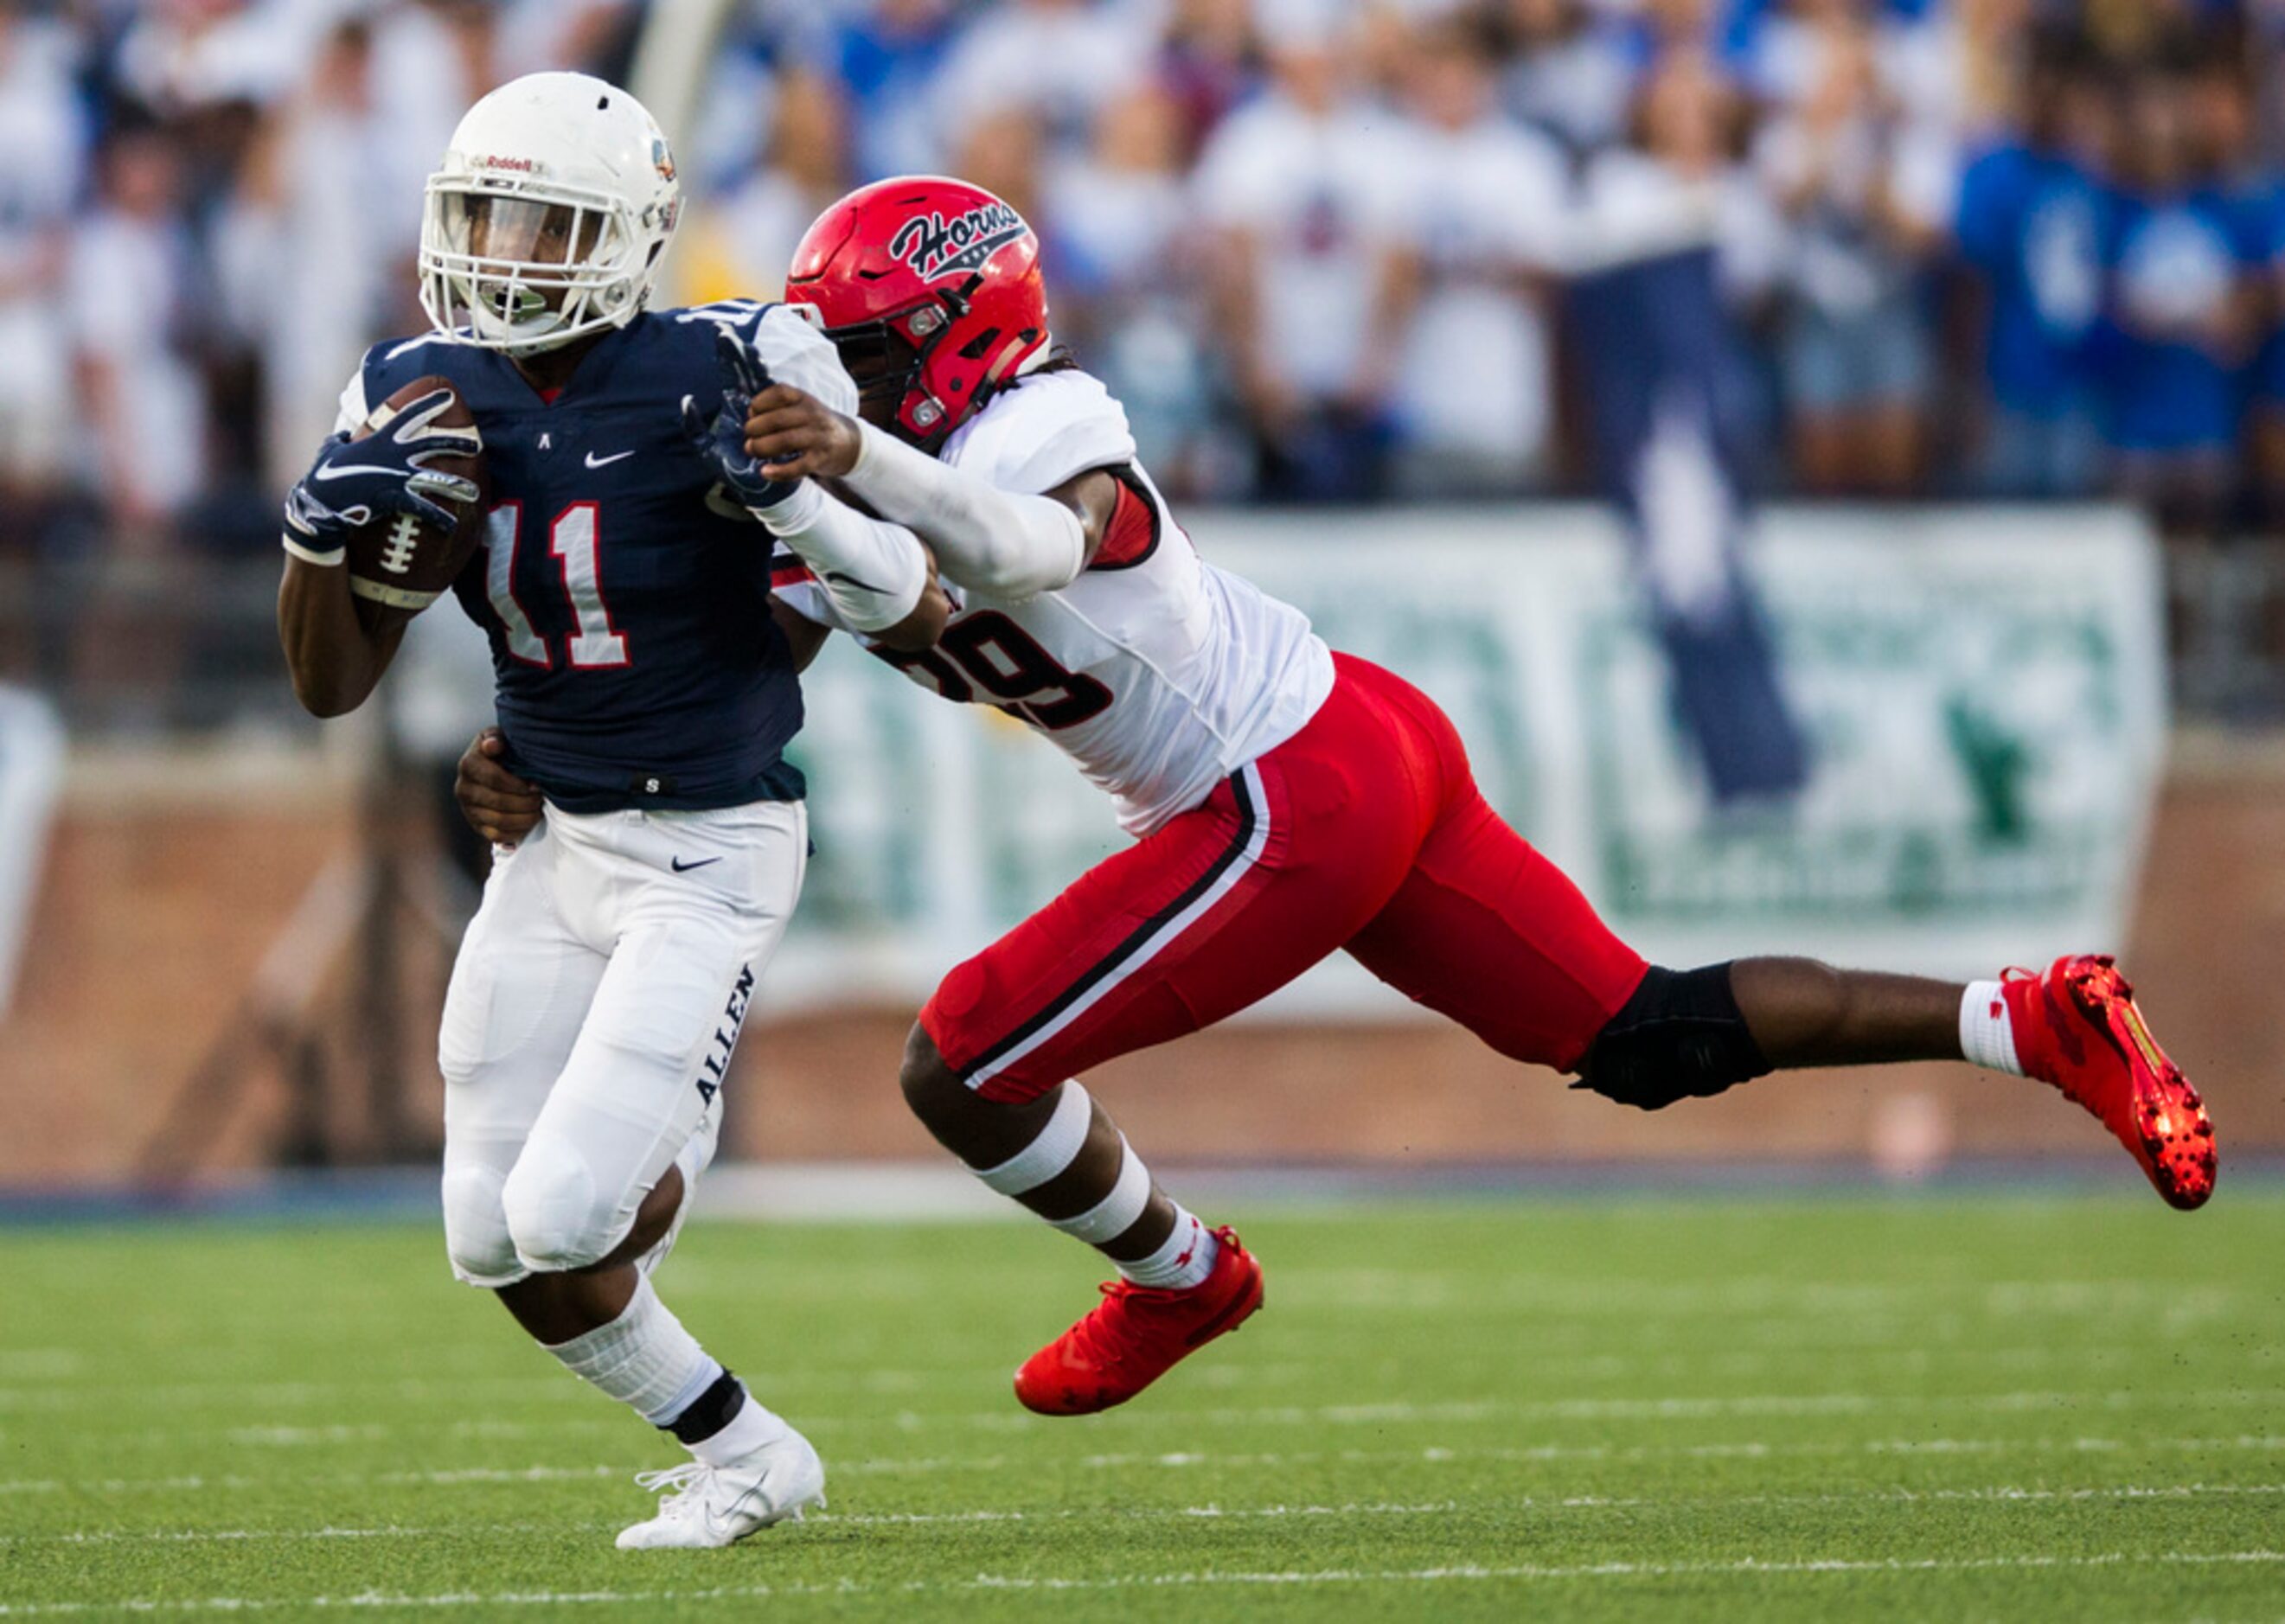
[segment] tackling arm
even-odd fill
[[[1087,567],[1103,539],[1117,504],[1118,484],[1106,471],[1088,470],[1040,496],[1010,492],[929,456],[788,386],[775,384],[754,396],[745,428],[744,450],[771,479],[837,478],[883,517],[910,528],[930,548],[943,578],[1000,601],[1017,601],[1069,584]]]
[[[935,546],[942,574],[960,585],[1003,601],[1017,601],[1067,585],[1083,571],[1099,536],[1090,537],[1081,512],[1055,494],[1034,496],[1009,492],[903,443],[879,428],[860,424],[858,455],[844,478],[849,488],[884,515],[910,526]]]
[[[774,506],[752,510],[766,528],[810,565],[842,621],[888,647],[910,653],[933,647],[949,616],[949,604],[922,543],[908,529],[861,514],[829,495],[814,482],[804,480]]]

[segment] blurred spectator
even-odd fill
[[[310,55],[321,21],[310,8],[255,4],[249,0],[161,0],[142,10],[120,43],[114,64],[118,89],[128,106],[161,123],[177,166],[185,212],[201,216],[232,189],[245,153],[258,134],[262,108],[288,91]]]
[[[1012,112],[1030,115],[1049,143],[1064,151],[1084,147],[1096,111],[1147,71],[1153,53],[1153,16],[1138,0],[1005,0],[978,12],[941,69],[939,112],[946,125],[946,145],[956,149],[978,122]]]
[[[1704,55],[1725,77],[1734,75],[1738,64],[1734,61],[1737,29],[1716,0],[1636,0],[1630,4],[1608,4],[1608,0],[1589,0],[1601,13],[1600,23],[1631,68],[1629,89],[1639,90],[1663,60],[1675,54]],[[1758,6],[1746,6],[1741,11],[1758,15]]]
[[[233,326],[266,350],[267,484],[280,486],[298,476],[316,443],[333,429],[342,388],[373,336],[420,320],[410,294],[420,223],[419,192],[407,184],[408,157],[425,173],[446,137],[418,158],[406,151],[405,127],[382,103],[375,35],[363,20],[340,24],[320,49],[305,80],[277,112],[247,163],[239,196],[216,245]],[[414,129],[422,149],[434,131]]]
[[[795,248],[812,221],[852,186],[844,104],[837,84],[821,75],[797,70],[787,73],[780,82],[766,160],[745,182],[691,223],[693,239],[680,250],[682,297],[694,304],[728,298],[773,299],[780,296]]]
[[[185,627],[168,608],[177,590],[181,520],[201,493],[208,471],[206,383],[200,364],[200,288],[191,233],[183,220],[185,181],[166,136],[147,127],[115,129],[101,158],[101,201],[78,233],[69,267],[78,378],[95,465],[83,470],[106,524],[105,555],[81,561],[102,567],[75,637],[75,671],[88,702],[115,726],[137,731],[157,726],[179,663]]]
[[[935,85],[952,37],[947,0],[881,0],[876,6],[855,8],[842,24],[834,43],[832,64],[851,98],[857,178],[864,182],[901,173],[926,172],[937,165]]]
[[[1631,506],[1668,608],[1728,591],[1723,548],[1751,475],[1815,491],[2077,496],[2112,487],[2155,504],[2172,528],[2214,531],[2258,510],[2285,530],[2285,12],[2281,0],[744,0],[678,142],[692,208],[673,272],[681,298],[772,294],[807,221],[845,186],[894,172],[957,170],[1009,196],[1046,237],[1057,334],[1119,390],[1159,475],[1185,493],[1270,500],[1485,496],[1582,475],[1553,456],[1543,307],[1559,293],[1607,294],[1611,272],[1658,268],[1669,302],[1634,318],[1654,341],[1577,358],[1574,421],[1595,426],[1598,473]],[[503,77],[539,67],[626,73],[639,29],[667,8],[616,0],[0,0],[0,548],[42,561],[36,586],[69,622],[59,563],[102,559],[161,575],[177,549],[267,538],[278,486],[298,468],[361,344],[420,324],[407,270],[422,182],[466,106]],[[1710,504],[1700,531],[1650,523],[1637,476],[1654,467],[1669,518],[1693,488]],[[1612,402],[1632,412],[1633,474],[1613,474]],[[1957,265],[1963,302],[1937,304],[1936,270]],[[1939,377],[1970,409],[1934,411]],[[86,158],[94,131],[106,132],[98,183]]]
[[[2284,143],[2263,144],[2264,119],[2284,112],[2275,78],[2285,63],[2285,5],[2273,4],[2262,9],[2266,32],[2251,30],[2245,57],[2236,60],[2218,52],[2210,57],[2200,77],[2198,97],[2206,138],[2223,167],[2242,224],[2242,246],[2251,259],[2252,302],[2263,329],[2242,381],[2252,519],[2273,533],[2285,535],[2285,169],[2274,160]],[[2265,89],[2273,101],[2265,111],[2260,94]],[[2272,134],[2285,135],[2285,126],[2271,125]]]
[[[1207,146],[1197,181],[1201,212],[1221,232],[1216,264],[1218,327],[1260,452],[1259,493],[1276,500],[1338,500],[1375,496],[1382,490],[1387,403],[1415,276],[1404,234],[1403,190],[1409,179],[1399,156],[1401,125],[1356,93],[1339,8],[1284,2],[1262,12],[1273,80],[1262,97],[1230,116]]]
[[[1629,113],[1629,142],[1606,148],[1585,165],[1580,185],[1579,263],[1582,268],[1646,259],[1661,253],[1711,247],[1716,284],[1731,307],[1748,308],[1763,300],[1779,272],[1787,245],[1784,224],[1754,173],[1739,160],[1745,111],[1737,90],[1703,51],[1680,51],[1664,59],[1646,79]]]
[[[1638,68],[1616,30],[1592,26],[1588,0],[1506,0],[1498,15],[1512,54],[1502,87],[1506,106],[1517,117],[1547,132],[1574,153],[1587,153],[1622,138]]]
[[[2069,35],[2069,31],[2040,22],[2038,0],[1952,0],[1927,7],[1907,23],[1891,15],[1880,39],[1883,78],[1911,119],[1942,126],[1964,144],[1986,144],[2027,114],[2024,79],[2030,55],[2026,43],[2036,35]]]
[[[1812,494],[1904,495],[1915,486],[1922,469],[1932,357],[1916,262],[1919,214],[1902,197],[1909,153],[1897,105],[1876,72],[1873,31],[1856,0],[1799,0],[1786,34],[1786,70],[1771,75],[1795,104],[1763,129],[1755,159],[1775,200],[1793,223],[1789,298],[1780,322],[1778,357],[1788,417],[1794,475]]]
[[[418,3],[369,6],[352,15],[370,28],[373,43],[368,91],[373,106],[373,133],[381,148],[373,161],[385,165],[382,213],[412,219],[417,237],[418,198],[459,119],[472,103],[502,76],[498,64],[497,13],[489,0],[421,0]],[[401,210],[394,201],[399,195],[412,200]]]
[[[1017,105],[983,114],[965,123],[950,152],[950,170],[1002,198],[1027,218],[1040,215],[1040,190],[1046,155],[1044,129],[1038,117],[1027,108]]]
[[[1237,105],[1253,85],[1257,51],[1249,0],[1172,0],[1156,77],[1179,106],[1182,121],[1182,163],[1194,162],[1208,133]]]
[[[574,63],[614,81],[624,81],[631,62],[632,25],[640,20],[642,8],[635,0],[503,0],[494,8],[499,15],[496,70],[502,80]]]
[[[2049,32],[2035,41],[2030,56],[2022,134],[2003,138],[1974,159],[1962,178],[1954,216],[1959,255],[1982,282],[1980,352],[1985,401],[1973,455],[1972,485],[1984,494],[2023,498],[2083,498],[2095,490],[2101,475],[2101,438],[2088,374],[2088,350],[2101,299],[2101,255],[2111,195],[2102,183],[2111,143],[2111,100],[2076,36]]]
[[[1205,291],[1197,271],[1200,233],[1192,216],[1184,163],[1185,109],[1171,93],[1146,85],[1110,104],[1099,120],[1092,151],[1053,169],[1042,200],[1042,216],[1052,223],[1051,256],[1057,279],[1052,314],[1057,339],[1071,343],[1121,400],[1156,477],[1173,492],[1227,494],[1242,487],[1244,470],[1232,467],[1213,409]]]
[[[185,220],[183,172],[163,132],[147,126],[114,130],[101,157],[100,201],[79,230],[70,262],[69,284],[79,381],[97,464],[84,471],[110,514],[121,549],[138,555],[163,549],[179,516],[200,493],[205,471],[206,399],[198,349],[202,307],[195,246]]]
[[[0,558],[29,549],[61,495],[74,407],[63,288],[73,213],[83,177],[87,128],[74,95],[75,42],[59,25],[0,10],[0,147],[11,160],[0,168]]]
[[[2238,374],[2257,338],[2258,286],[2252,273],[2259,257],[2242,214],[2226,192],[2195,122],[2195,76],[2177,60],[2140,75],[2126,91],[2121,189],[2104,259],[2108,283],[2100,378],[2122,490],[2151,506],[2171,530],[2213,534],[2227,516],[2239,423]]]
[[[1552,141],[1500,116],[1496,102],[1496,64],[1482,32],[1462,22],[1447,22],[1416,35],[1407,61],[1407,98],[1418,123],[1406,145],[1406,231],[1421,267],[1421,290],[1397,372],[1392,402],[1397,440],[1396,484],[1407,496],[1467,498],[1516,493],[1543,472],[1551,413],[1551,360],[1540,309],[1543,279],[1560,270],[1571,246],[1567,165]]]
[[[247,0],[159,0],[144,8],[120,43],[115,69],[122,90],[138,105],[161,118],[175,119],[229,104],[258,105],[286,92],[306,55],[314,20],[308,7],[257,6]]]
[[[2249,410],[2250,445],[2260,522],[2273,534],[2285,534],[2285,181],[2272,174],[2250,195],[2247,204],[2252,224],[2253,245],[2259,254],[2258,275],[2269,317],[2268,330],[2250,370]]]

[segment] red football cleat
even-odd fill
[[[1238,1326],[1262,1305],[1263,1289],[1261,1267],[1226,1227],[1213,1231],[1221,1249],[1212,1273],[1200,1285],[1184,1290],[1146,1288],[1121,1280],[1102,1285],[1103,1299],[1093,1310],[1027,1361],[1014,1377],[1015,1394],[1025,1407],[1042,1415],[1067,1416],[1095,1413],[1129,1400],[1187,1355]]]
[[[2030,1076],[2051,1083],[2101,1120],[2137,1158],[2163,1198],[2179,1210],[2194,1210],[2210,1197],[2218,1172],[2213,1128],[2197,1091],[2156,1044],[2133,1000],[2131,986],[2108,955],[2073,955],[2059,959],[2041,976],[2016,968],[2006,972],[2004,985],[2019,1061]]]

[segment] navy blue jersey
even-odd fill
[[[641,315],[594,344],[553,400],[542,398],[505,356],[436,335],[376,345],[343,405],[357,415],[423,374],[442,374],[457,385],[482,430],[493,501],[484,545],[454,584],[455,595],[491,637],[507,764],[566,811],[587,812],[634,807],[700,809],[801,796],[804,783],[781,753],[802,723],[802,705],[790,650],[769,615],[770,536],[734,505],[714,496],[714,475],[682,434],[679,406],[687,395],[710,408],[721,398],[713,347],[720,324],[757,322],[766,307],[742,302]]]

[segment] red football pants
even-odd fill
[[[1204,804],[1088,871],[1052,902],[944,978],[920,1018],[947,1064],[988,1099],[1026,1101],[1103,1061],[1199,1030],[1252,1004],[1341,948],[1417,1002],[1449,1016],[1509,1056],[1569,1071],[1641,981],[1646,962],[1610,932],[1574,883],[1495,813],[1476,786],[1457,730],[1432,700],[1392,673],[1360,659],[1337,655],[1337,686],[1302,732],[1222,782]]]

